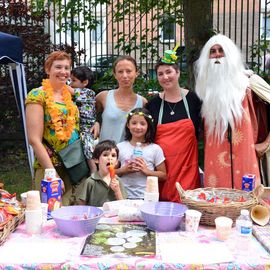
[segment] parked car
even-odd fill
[[[95,78],[101,78],[105,73],[107,71],[112,68],[112,66],[118,55],[110,54],[106,55],[98,55],[91,57],[87,64],[90,67],[94,74]]]
[[[98,55],[91,57],[87,63],[87,66],[92,70],[94,78],[94,83],[93,88],[97,93],[103,90],[105,90],[112,89],[116,87],[116,81],[112,73],[112,67],[114,62],[118,56],[118,55],[113,54],[109,54],[107,55]]]

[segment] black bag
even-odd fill
[[[80,139],[78,140],[77,140],[73,143],[69,145],[68,146],[57,153],[52,147],[53,146],[49,145],[47,141],[45,141],[45,144],[57,154],[66,170],[66,171],[69,176],[72,185],[74,185],[78,183],[85,177],[89,175],[89,169],[85,156],[84,156],[82,144]]]

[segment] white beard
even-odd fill
[[[229,125],[230,125],[233,131],[236,124],[241,121],[243,112],[242,103],[248,84],[248,79],[243,73],[243,71],[236,66],[234,67],[228,64],[226,57],[218,59],[208,59],[209,63],[202,77],[198,77],[196,83],[196,92],[203,102],[202,107],[202,116],[208,129],[207,136],[214,135],[214,138],[221,142],[223,141]],[[220,64],[214,63],[218,60]]]

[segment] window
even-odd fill
[[[171,15],[165,15],[163,18],[160,29],[160,40],[163,42],[175,42],[176,36],[176,25],[174,21],[174,17]]]
[[[72,44],[72,39],[75,39],[73,40],[75,43],[79,42],[79,30],[78,32],[79,25],[79,21],[78,17],[73,17],[72,19],[68,19],[66,22],[66,24],[67,30],[65,34],[65,32],[61,32],[61,39],[64,40],[70,45]],[[63,26],[65,25],[64,23]]]
[[[105,42],[105,18],[103,17],[97,17],[98,24],[96,25],[96,29],[92,30],[91,33],[91,41],[94,42]]]
[[[266,39],[270,39],[270,18],[267,16],[262,15],[261,26],[261,34],[264,38],[264,34],[266,37]]]

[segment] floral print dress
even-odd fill
[[[46,93],[41,87],[33,89],[29,92],[26,99],[25,104],[39,104],[43,106],[44,112],[44,126],[43,137],[57,152],[63,149],[68,145],[79,139],[79,112],[76,113],[75,117],[76,123],[73,131],[69,140],[67,141],[62,141],[57,138],[55,132],[54,127],[51,120],[51,117],[48,111],[45,100],[46,98]],[[55,106],[59,109],[60,115],[61,120],[62,118],[63,125],[65,124],[68,112],[65,104],[63,103],[55,102]],[[61,163],[56,155],[44,144],[44,148],[45,147],[51,159],[54,166],[57,167],[61,166]],[[34,169],[41,168],[40,164],[38,162],[36,158],[34,164]]]
[[[94,139],[93,135],[90,130],[93,126],[95,122],[96,117],[95,102],[95,93],[93,90],[86,88],[75,88],[74,91],[74,99],[80,113],[80,133],[83,145],[84,150],[84,154],[88,160],[92,158],[92,156],[94,148]]]

